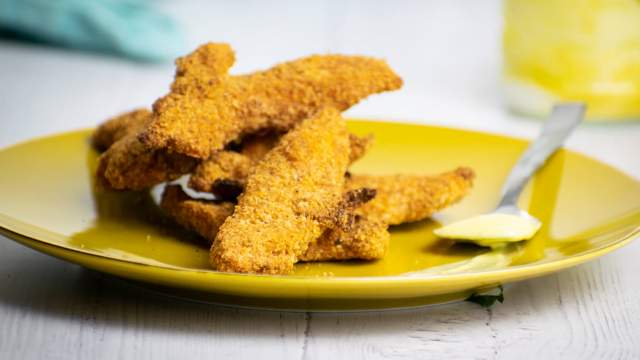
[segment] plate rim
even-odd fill
[[[272,279],[286,279],[304,281],[312,280],[350,283],[354,281],[375,283],[379,280],[407,283],[422,282],[428,280],[441,281],[449,279],[459,281],[466,278],[477,276],[487,277],[496,276],[504,273],[523,272],[529,271],[537,273],[546,273],[546,270],[552,271],[571,267],[601,256],[625,246],[634,240],[640,238],[640,225],[634,228],[613,243],[592,249],[582,253],[564,258],[540,263],[532,263],[516,265],[501,269],[485,270],[453,274],[421,274],[415,271],[411,277],[405,274],[374,276],[321,276],[299,275],[283,275],[244,273],[222,272],[211,269],[193,269],[169,265],[151,264],[98,254],[84,250],[52,243],[8,228],[0,222],[0,234],[15,241],[21,242],[14,237],[19,237],[42,244],[48,247],[52,247],[79,255],[99,258],[104,260],[118,262],[136,266],[149,267],[170,271],[175,271],[194,274],[209,274],[205,276],[221,276],[244,277]]]

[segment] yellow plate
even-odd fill
[[[35,140],[0,151],[0,233],[32,248],[89,268],[152,285],[172,294],[212,302],[264,308],[318,310],[355,310],[408,307],[460,299],[477,290],[550,273],[596,258],[629,242],[640,233],[640,183],[606,165],[570,151],[559,151],[531,183],[521,198],[521,205],[545,223],[536,238],[500,251],[490,251],[469,245],[459,245],[436,239],[431,232],[439,224],[490,210],[498,200],[500,187],[510,168],[527,145],[525,141],[489,134],[444,128],[381,122],[351,121],[350,126],[355,133],[373,132],[377,139],[375,148],[351,170],[355,172],[386,173],[438,173],[462,164],[473,167],[477,173],[477,181],[471,194],[461,203],[441,213],[432,220],[392,228],[391,250],[382,261],[299,264],[291,276],[266,276],[220,273],[208,269],[207,247],[195,236],[180,230],[164,219],[149,194],[95,192],[92,184],[97,155],[88,144],[89,131],[78,131]]]

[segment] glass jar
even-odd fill
[[[622,120],[640,120],[640,0],[504,0],[504,23],[503,44],[505,94],[508,105],[513,111],[538,116],[546,115],[554,102],[564,100],[583,101],[588,104],[587,118],[591,120],[609,121]]]

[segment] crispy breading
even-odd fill
[[[244,155],[255,162],[261,160],[277,143],[283,134],[278,132],[270,131],[265,133],[258,133],[247,136],[242,139],[240,153]]]
[[[152,113],[147,109],[142,108],[127,112],[107,120],[98,127],[93,133],[91,137],[91,143],[98,151],[105,151],[114,143],[129,134],[136,133],[140,131],[149,121]]]
[[[372,260],[381,258],[386,254],[390,237],[387,224],[382,221],[356,214],[354,210],[376,198],[377,191],[369,188],[361,188],[347,191],[343,194],[343,199],[336,212],[330,220],[327,228],[320,237],[311,243],[305,252],[298,260],[303,261],[322,261],[355,259]]]
[[[206,192],[211,192],[222,199],[235,200],[227,196],[239,195],[245,185],[245,181],[250,171],[255,165],[277,142],[279,137],[273,133],[268,135],[251,137],[242,143],[242,147],[239,153],[232,151],[225,150],[214,153],[211,158],[200,163],[195,169],[190,178],[189,187],[197,191]],[[374,138],[372,134],[362,137],[349,133],[350,147],[350,163],[357,161],[370,149],[374,142]]]
[[[246,178],[256,162],[263,158],[266,153],[274,147],[281,135],[273,132],[255,134],[245,137],[240,144],[241,148],[239,152],[228,150],[223,150],[215,152],[210,158],[200,163],[194,170],[190,177],[189,183],[189,187],[195,190],[203,192],[212,192],[223,199],[229,198],[231,194],[230,200],[234,200],[242,191],[245,185]]]
[[[473,183],[474,173],[470,168],[462,167],[455,170],[437,175],[416,175],[408,174],[386,175],[357,175],[348,174],[345,184],[347,189],[369,188],[376,189],[378,193],[375,199],[357,211],[361,215],[385,221],[390,225],[394,225],[426,219],[436,212],[461,200],[469,191]],[[233,201],[233,196],[241,193],[245,178],[241,177],[249,173],[253,165],[246,158],[241,169],[232,171],[211,173],[195,173],[191,180],[197,179],[197,186],[189,185],[197,191],[211,191],[222,199]],[[232,192],[223,186],[215,186],[216,182],[223,178],[229,179],[230,183],[220,182],[228,187],[232,184],[236,187]]]
[[[299,261],[316,261],[358,259],[377,259],[383,257],[388,247],[389,237],[387,229],[389,225],[421,220],[426,218],[461,199],[471,187],[474,175],[470,169],[465,167],[433,176],[417,175],[350,175],[345,182],[345,189],[357,189],[356,192],[346,192],[343,196],[342,204],[332,216],[334,223],[352,219],[344,215],[356,214],[355,221],[344,229],[334,226],[327,230],[315,241],[310,243],[304,254],[299,257]],[[216,228],[220,226],[221,218],[213,218],[201,215],[202,220],[195,220],[205,224],[209,221],[214,221]],[[368,189],[377,187],[374,198],[371,192],[359,190],[358,185]],[[206,232],[195,228],[197,232],[207,238]],[[206,206],[219,206],[209,201]],[[188,204],[195,204],[200,200],[191,200]],[[340,213],[341,209],[349,212]],[[199,206],[205,206],[201,201]],[[189,213],[192,217],[194,212]]]
[[[238,152],[230,151],[220,151],[213,154],[210,159],[202,162],[196,167],[189,180],[189,187],[197,191],[208,192],[212,191],[212,187],[216,181],[221,180],[229,182],[231,181],[241,189],[245,186],[246,179],[250,171],[255,165],[252,159]]]
[[[346,231],[334,228],[326,230],[316,241],[311,243],[304,254],[298,259],[301,261],[326,261],[356,259],[371,260],[383,258],[388,248],[390,236],[388,229],[388,224],[381,221],[362,217],[357,217],[355,222],[348,232]]]
[[[192,199],[181,189],[180,185],[169,185],[165,187],[160,205],[162,209],[180,225],[199,234],[210,241],[213,241],[218,232],[219,228],[224,222],[233,212],[234,204],[229,202],[216,202],[208,200]]]
[[[283,136],[276,146],[256,166],[249,176],[244,193],[239,198],[234,213],[221,227],[211,249],[211,263],[217,270],[236,272],[283,274],[290,272],[300,256],[304,254],[309,244],[320,236],[326,228],[322,220],[334,212],[340,201],[344,185],[344,177],[349,157],[349,143],[346,125],[337,109],[325,108]]]
[[[192,170],[199,161],[183,154],[179,154],[167,149],[151,149],[140,141],[141,135],[151,122],[155,129],[162,125],[155,120],[156,114],[152,114],[147,122],[135,132],[130,133],[114,143],[99,159],[97,178],[103,186],[121,190],[142,190],[164,181],[173,180]],[[206,105],[201,97],[222,99],[213,93],[222,93],[221,82],[228,77],[227,70],[235,60],[233,52],[227,44],[207,44],[208,51],[197,52],[190,56],[178,59],[177,64],[176,76],[169,95],[158,102],[168,104],[164,117],[181,116],[183,121],[188,121],[188,116],[197,114],[201,105]],[[135,114],[127,113],[122,115],[123,119],[133,118]],[[181,106],[170,106],[171,102]],[[154,107],[164,107],[157,103]],[[136,120],[120,120],[124,122]],[[209,108],[214,107],[209,103]]]
[[[303,119],[325,105],[331,105],[344,110],[370,94],[399,88],[403,81],[382,61],[364,57],[332,55],[310,57],[282,64],[268,70],[242,76],[230,76],[226,73],[235,60],[232,49],[228,45],[210,43],[202,46],[190,55],[177,60],[176,76],[170,93],[156,102],[153,107],[153,115],[148,124],[139,129],[138,142],[130,140],[123,142],[102,159],[110,163],[99,166],[104,171],[99,175],[104,185],[119,189],[140,190],[177,177],[175,172],[183,168],[171,161],[153,166],[152,158],[168,159],[207,158],[214,152],[220,150],[228,143],[246,134],[264,130],[286,131]],[[134,178],[147,172],[152,175]],[[141,168],[135,168],[135,164],[141,164]],[[164,169],[172,171],[162,174]]]
[[[368,188],[361,188],[344,191],[340,204],[336,207],[336,211],[328,216],[324,220],[328,227],[335,227],[348,232],[355,223],[355,218],[360,215],[354,214],[354,209],[359,207],[375,198],[377,190]]]
[[[110,148],[99,156],[96,176],[99,184],[107,188],[119,190],[144,190],[160,182],[173,180],[192,170],[197,165],[198,160],[183,155],[167,153],[161,150],[148,150],[138,139],[136,133],[132,133],[115,142]]]
[[[221,149],[229,142],[243,135],[265,129],[288,130],[325,106],[345,110],[371,94],[401,88],[402,81],[383,60],[359,56],[327,55],[315,55],[277,65],[270,69],[243,76],[225,76],[227,69],[233,64],[233,53],[228,45],[208,43],[200,47],[192,53],[178,60],[175,80],[170,93],[154,104],[154,120],[139,137],[144,144],[153,149],[164,149],[202,159],[210,158],[212,152]]]
[[[195,190],[205,192],[211,192],[219,198],[235,201],[235,198],[243,191],[247,177],[250,171],[260,159],[275,146],[281,135],[272,132],[267,133],[260,133],[251,135],[244,138],[241,143],[241,148],[239,152],[224,150],[214,153],[211,158],[200,163],[195,169],[190,178],[189,187]]]
[[[357,259],[363,259],[370,260],[382,258],[387,250],[390,236],[387,230],[388,226],[380,221],[373,221],[358,215],[346,230],[335,227],[326,230],[317,240],[313,241],[299,259],[301,261],[323,261]],[[213,242],[220,227],[228,217],[233,214],[234,206],[231,202],[216,202],[208,200],[190,198],[178,185],[170,185],[165,188],[162,198],[161,208],[180,225],[197,233],[209,242]],[[360,206],[364,202],[370,200],[371,193],[366,191],[354,198],[352,193],[343,195],[343,205],[348,208]]]
[[[433,176],[415,175],[393,175],[389,176],[367,175],[349,175],[346,184],[346,189],[356,189],[364,187],[376,189],[378,193],[374,199],[354,211],[359,214],[371,218],[378,219],[388,224],[393,225],[426,219],[436,212],[459,201],[467,194],[471,187],[475,176],[472,169],[465,167],[461,167],[452,171]]]
[[[139,109],[119,115],[107,121],[97,128],[92,135],[92,144],[99,150],[105,150],[98,159],[99,163],[96,176],[99,184],[104,187],[119,190],[142,190],[164,181],[174,180],[182,175],[191,171],[199,161],[180,154],[173,154],[157,150],[148,150],[138,139],[138,134],[150,121],[152,114],[148,109]]]
[[[345,185],[346,189],[372,188],[377,190],[375,197],[361,206],[354,207],[352,211],[356,214],[355,222],[348,231],[332,229],[326,232],[315,242],[310,244],[306,252],[299,260],[304,261],[316,261],[358,259],[372,260],[382,258],[387,251],[390,236],[387,230],[389,225],[394,225],[426,219],[435,212],[461,200],[468,192],[472,185],[474,174],[470,168],[462,167],[452,171],[433,176],[415,175],[349,175]]]

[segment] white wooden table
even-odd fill
[[[487,311],[469,302],[394,313],[316,314],[245,311],[185,302],[163,297],[27,249],[5,238],[0,238],[0,359],[206,359],[210,358],[269,359],[449,358],[454,359],[567,358],[640,359],[640,241],[598,260],[555,275],[516,284],[506,289],[506,302]],[[235,47],[239,59],[234,71],[240,72],[266,67],[278,61],[316,52],[361,53],[385,57],[405,79],[406,87],[398,93],[376,97],[349,111],[352,116],[383,118],[478,129],[524,137],[534,137],[540,122],[517,118],[505,113],[500,99],[499,60],[500,9],[498,1],[406,1],[377,4],[365,1],[287,2],[233,2],[165,4],[185,22],[193,45],[209,40],[228,41]],[[168,87],[173,71],[171,64],[150,66],[102,56],[0,40],[0,147],[31,137],[94,125],[109,116],[134,107],[148,105]],[[570,139],[568,147],[607,162],[640,179],[640,123],[608,125],[585,125]]]

